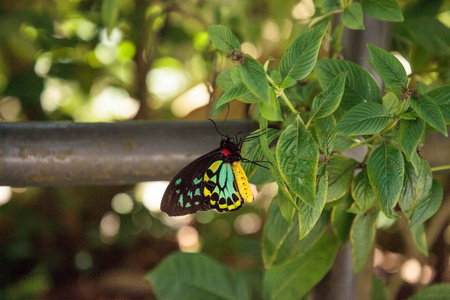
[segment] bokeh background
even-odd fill
[[[0,122],[40,121],[111,122],[131,120],[205,120],[219,115],[212,103],[221,93],[214,80],[220,72],[232,65],[224,55],[215,52],[206,32],[207,25],[222,24],[231,29],[241,41],[243,51],[263,62],[270,56],[280,59],[290,41],[310,19],[334,11],[340,1],[322,1],[188,0],[157,1],[141,0],[5,0],[0,2]],[[255,274],[255,281],[262,266],[260,250],[260,235],[268,205],[276,190],[272,183],[255,190],[256,201],[234,214],[220,214],[211,211],[179,218],[170,218],[159,212],[159,204],[167,182],[144,182],[129,186],[0,187],[0,298],[85,299],[148,299],[153,297],[150,285],[143,276],[168,254],[174,251],[202,251],[229,265]],[[447,84],[450,73],[450,3],[443,1],[398,0],[406,21],[389,25],[391,49],[400,55],[413,71],[414,80],[419,80],[430,89]],[[375,254],[375,265],[385,276],[399,279],[398,289],[438,282],[450,282],[450,239],[449,214],[439,214],[438,224],[446,224],[436,230],[430,258],[425,260],[413,259],[407,242],[398,242],[398,236],[403,236],[402,227],[379,221],[382,229]],[[228,120],[249,118],[249,106],[232,102]],[[439,142],[426,153],[440,159],[439,163],[448,164],[450,160],[448,148],[443,149]],[[443,207],[449,209],[449,172],[437,174],[446,191]]]

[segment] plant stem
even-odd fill
[[[375,135],[369,138],[352,145],[346,150],[348,150],[364,145],[371,143],[373,141],[378,139],[379,135]]]
[[[341,21],[340,23],[336,29],[337,32],[335,46],[334,44],[335,49],[335,53],[334,51],[332,58],[334,59],[337,59],[342,50],[342,47],[341,42],[344,29],[344,24],[341,17]]]
[[[431,170],[432,172],[446,170],[450,170],[450,165],[443,165],[445,166],[440,166],[431,168]]]
[[[284,90],[277,85],[272,79],[271,77],[266,74],[266,77],[270,84],[273,86],[277,93],[277,95],[281,96],[281,97],[292,113],[296,115],[297,120],[298,120],[304,125],[305,125],[304,121],[302,119],[299,114],[299,113],[292,104],[284,92]]]

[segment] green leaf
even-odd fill
[[[336,134],[349,135],[366,135],[378,133],[384,129],[388,123],[390,117],[387,111],[381,104],[369,102],[359,104],[347,112],[341,119],[336,126],[334,131]]]
[[[226,92],[233,88],[236,89],[232,92],[240,92],[238,88],[244,85],[241,74],[240,69],[241,66],[237,66],[228,69],[219,74],[216,81],[220,88]],[[245,103],[257,103],[262,101],[254,95],[246,86],[243,93],[235,98]],[[227,95],[222,95],[222,97],[230,97]],[[225,101],[221,99],[219,101],[223,102]]]
[[[215,107],[216,109],[221,106],[241,96],[247,92],[249,92],[248,91],[247,87],[243,84],[239,84],[232,87],[222,94],[218,101],[217,102]]]
[[[334,128],[336,124],[334,117],[331,114],[330,116],[316,120],[314,124],[315,124],[314,128],[319,144],[320,148],[325,156],[329,156],[333,151],[335,140],[335,136],[333,133]]]
[[[335,135],[335,139],[333,151],[342,152],[349,149],[349,147],[350,147],[360,142],[359,140],[353,137],[349,136],[344,136],[337,134],[339,135]]]
[[[329,12],[341,9],[342,1],[338,0],[321,0],[322,4],[321,11],[322,15],[324,15]],[[318,0],[316,5],[318,6],[319,2]]]
[[[266,159],[270,162],[269,166],[268,166],[272,175],[279,187],[278,191],[283,195],[283,202],[282,200],[283,205],[280,206],[283,212],[287,212],[285,202],[289,201],[294,208],[299,211],[298,207],[288,190],[280,170],[276,161],[271,151],[270,150],[266,135],[261,135],[260,140],[261,148],[263,152]],[[268,126],[268,121],[262,117],[259,119],[260,129],[261,131],[267,130]],[[287,214],[283,213],[283,215],[287,221],[287,222],[292,223],[292,214]]]
[[[107,29],[108,34],[110,34],[111,33],[113,28],[116,27],[120,9],[120,1],[118,0],[104,0],[103,2],[102,0],[101,15],[102,21],[105,26]]]
[[[312,105],[311,118],[312,119],[316,118],[317,119],[326,117],[332,114],[338,108],[344,92],[345,87],[345,83],[347,72],[345,71],[340,74],[333,79],[325,90],[315,97]]]
[[[370,253],[373,246],[375,236],[376,224],[378,213],[370,213],[357,215],[353,223],[352,228],[350,232],[350,238],[352,245],[352,252],[355,272],[360,272],[366,261]]]
[[[263,102],[260,103],[260,111],[263,117],[270,121],[282,121],[283,119],[281,115],[281,111],[279,102],[277,97],[273,88],[270,88],[270,104]]]
[[[403,152],[408,160],[409,162],[414,152],[415,152],[418,145],[421,140],[425,130],[425,124],[422,119],[410,120],[403,120],[402,118],[400,125],[400,145]]]
[[[341,155],[330,156],[329,163],[329,171],[328,188],[327,203],[338,199],[345,195],[345,193],[349,190],[351,181],[353,176],[353,173],[357,163],[354,159]]]
[[[405,171],[403,185],[401,195],[399,200],[399,204],[401,208],[404,212],[408,212],[413,206],[416,200],[417,175],[415,170],[413,166],[410,162],[405,162]]]
[[[314,246],[323,235],[328,227],[330,217],[328,212],[324,211],[323,210],[322,214],[314,227],[307,236],[300,240],[299,237],[299,229],[298,222],[299,224],[298,214],[295,214],[293,222],[294,226],[290,228],[289,234],[286,237],[281,243],[276,254],[276,256],[273,262],[273,266],[284,265],[292,262],[297,259],[301,257]]]
[[[299,170],[299,176],[298,180],[301,189],[298,195],[303,202],[313,207],[315,205],[316,187],[316,179],[319,157],[319,150],[311,134],[301,122],[297,122],[297,162]]]
[[[374,274],[373,273],[372,279],[371,300],[389,300],[387,286],[384,282],[384,281],[379,278]]]
[[[147,279],[151,281],[156,296],[160,299],[237,299],[250,299],[250,290],[243,278],[223,265],[208,257],[198,253],[176,253],[169,256],[165,259],[154,269],[146,275]]]
[[[400,61],[392,54],[382,49],[372,45],[368,44],[367,46],[372,60],[372,64],[377,73],[378,73],[386,85],[387,86],[394,86],[400,88],[408,88],[408,77],[404,68]]]
[[[286,191],[281,190],[281,188],[285,189],[287,188],[283,185],[282,187],[279,187],[277,195],[275,199],[273,199],[278,201],[279,208],[284,219],[290,224],[293,222],[296,211],[292,204],[291,204],[289,200],[285,195],[286,194],[290,194],[285,190]]]
[[[444,86],[430,91],[425,95],[431,98],[436,102],[440,109],[444,117],[446,124],[450,124],[450,86]]]
[[[401,22],[404,20],[402,12],[397,3],[397,0],[361,0],[361,4],[364,11],[371,16],[377,19],[394,22]]]
[[[308,292],[324,277],[331,267],[336,256],[339,244],[337,238],[333,235],[326,234],[306,253],[301,257],[287,264],[273,267],[266,272],[264,278],[264,299],[281,299],[285,300],[300,299]]]
[[[207,29],[208,34],[212,42],[213,42],[217,49],[224,51],[230,52],[234,50],[241,51],[241,46],[238,40],[232,32],[227,28],[221,25],[210,25]]]
[[[351,29],[358,30],[363,30],[365,29],[364,22],[364,17],[362,7],[360,3],[356,2],[352,2],[351,5],[347,6],[344,10],[343,14],[342,19],[345,25],[346,26]]]
[[[443,189],[441,184],[437,180],[433,179],[431,193],[429,197],[416,206],[413,212],[409,226],[411,228],[418,225],[423,223],[436,213],[440,206],[442,202],[443,198]]]
[[[279,167],[282,175],[288,185],[297,196],[308,205],[314,206],[315,201],[316,175],[319,156],[319,152],[312,136],[310,132],[305,128],[303,124],[297,123],[297,126],[291,123],[282,134],[278,142],[276,155]]]
[[[239,83],[237,83],[234,82],[232,76],[232,72],[236,72],[237,69],[238,71],[238,67],[237,66],[225,70],[218,75],[216,79],[216,82],[219,87],[224,91],[227,91]]]
[[[302,239],[311,231],[321,215],[326,202],[328,186],[328,170],[327,165],[321,165],[318,170],[317,182],[316,187],[316,198],[315,205],[316,206],[312,207],[304,203],[300,204],[301,213],[299,213],[299,239]]]
[[[383,97],[382,100],[382,104],[391,116],[397,116],[401,114],[409,108],[408,102],[403,101],[401,102],[395,94],[391,92],[387,92]]]
[[[282,84],[283,80],[280,73],[278,71],[271,69],[270,68],[268,75],[272,78],[275,83],[275,84],[280,85]]]
[[[348,71],[345,84],[345,90],[342,98],[340,107],[345,110],[349,110],[356,105],[363,102],[374,102],[381,103],[381,92],[374,78],[364,69],[358,65],[349,61],[325,59],[317,61],[315,70],[322,88],[325,89],[336,76],[345,71]]]
[[[350,231],[353,221],[354,215],[346,211],[351,207],[352,203],[352,199],[349,193],[348,193],[338,200],[338,204],[333,207],[331,218],[332,223],[332,227],[339,240],[341,244],[345,244],[349,238]]]
[[[429,195],[431,191],[433,178],[431,168],[427,160],[419,157],[418,162],[415,168],[411,162],[405,162],[405,174],[402,191],[399,202],[400,206],[404,212],[408,212],[415,207],[415,205],[419,204],[426,199]]]
[[[292,229],[292,227],[297,227],[297,225],[293,222],[289,224],[282,215],[277,199],[274,199],[270,205],[263,231],[262,240],[262,252],[264,264],[266,269],[270,269],[278,255],[278,251],[286,240],[288,235]]]
[[[248,55],[244,65],[239,67],[243,82],[248,89],[257,97],[268,104],[270,104],[269,84],[266,78],[266,75],[262,65],[260,64],[254,59]]]
[[[306,32],[299,35],[288,48],[285,53],[280,62],[280,71],[283,78],[290,77],[297,81],[302,80],[308,76],[313,69],[316,63],[319,49],[324,35],[328,27],[329,23],[323,23]]]
[[[254,138],[249,140],[244,143],[241,152],[242,157],[250,161],[263,161],[263,152],[261,148],[260,137]],[[269,128],[265,134],[266,139],[269,144],[282,133],[278,130],[274,130],[276,129]],[[250,163],[246,163],[241,165],[242,166],[248,178],[252,176],[256,169],[257,165]],[[249,134],[249,136],[254,136],[260,134],[260,130],[256,130]]]
[[[369,178],[367,173],[367,169],[364,169],[355,176],[352,186],[351,192],[354,199],[356,203],[359,207],[363,213],[364,213],[374,206],[377,202],[375,194],[370,183]]]
[[[289,76],[288,76],[284,78],[280,87],[284,89],[294,86],[296,83],[297,85],[297,80],[296,80]]]
[[[426,95],[420,95],[420,99],[415,99],[414,97],[410,97],[409,101],[411,106],[418,115],[423,119],[431,126],[440,132],[447,137],[448,136],[445,121],[441,111],[438,105],[433,99]]]
[[[437,18],[438,12],[434,13],[429,13],[428,9],[422,9],[420,14],[416,14],[412,17],[407,18],[403,24],[399,24],[399,28],[404,28],[405,31],[400,33],[403,35],[406,33],[407,38],[425,49],[421,51],[418,48],[418,55],[429,56],[423,59],[426,63],[431,62],[429,55],[434,55],[444,57],[448,56],[450,53],[450,33],[447,26]],[[426,70],[426,66],[421,66],[425,70]]]
[[[429,255],[428,250],[428,248],[425,233],[425,229],[424,224],[419,224],[409,229],[410,230],[414,241],[419,250],[425,255],[427,256]]]
[[[450,284],[448,283],[444,283],[440,284],[437,284],[430,286],[424,288],[410,298],[407,299],[409,300],[448,300],[448,295],[450,295]]]
[[[369,159],[367,168],[369,179],[376,196],[381,209],[388,218],[396,218],[397,216],[394,209],[399,199],[403,185],[404,173],[404,162],[403,157],[400,151],[397,147],[390,143],[383,142],[372,154]]]

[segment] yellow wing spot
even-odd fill
[[[205,197],[210,196],[212,195],[210,191],[205,187],[204,190],[204,195]]]
[[[215,173],[222,162],[223,161],[217,161],[213,163],[209,168],[209,169]]]
[[[245,201],[249,202],[249,203],[253,201],[253,195],[248,182],[248,179],[239,161],[232,163],[232,168],[234,175],[239,191],[239,193]]]
[[[210,178],[208,176],[206,172],[205,171],[204,180],[205,181],[209,181]]]

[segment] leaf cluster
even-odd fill
[[[224,92],[215,105],[219,107],[235,99],[252,105],[254,114],[259,120],[261,130],[267,130],[269,122],[280,122],[281,130],[270,130],[243,149],[242,156],[259,161],[264,159],[270,163],[268,181],[275,181],[279,188],[277,196],[272,200],[263,232],[262,245],[263,260],[266,268],[262,287],[264,299],[298,299],[305,295],[329,271],[340,245],[351,241],[355,273],[359,272],[366,263],[374,244],[377,221],[381,214],[390,219],[406,218],[418,248],[427,256],[428,250],[424,238],[424,224],[438,209],[443,199],[443,189],[440,183],[432,177],[432,171],[428,162],[417,149],[423,144],[426,126],[446,136],[450,118],[449,103],[449,86],[428,91],[412,86],[403,66],[393,54],[372,45],[367,45],[371,58],[371,65],[384,82],[385,90],[381,91],[370,73],[356,64],[345,60],[329,59],[318,60],[319,49],[329,30],[329,22],[318,22],[319,24],[303,32],[294,39],[278,63],[278,68],[270,68],[274,57],[261,64],[249,55],[242,53],[245,57],[238,65],[224,71],[217,78],[217,84]],[[403,17],[395,1],[386,0],[380,1],[365,0],[360,3],[354,2],[344,8],[343,23],[351,29],[364,29],[362,10],[377,18],[393,21],[402,21]],[[208,32],[215,46],[220,50],[228,52],[241,52],[240,43],[230,30],[220,25],[208,27]],[[323,89],[310,100],[290,100],[290,95],[299,95],[315,78]],[[366,157],[361,161],[345,156],[342,151],[364,146]],[[247,299],[244,292],[238,298],[232,297],[222,299]],[[254,166],[246,170],[250,178],[254,172]],[[158,277],[156,271],[150,275],[156,283]],[[228,275],[228,271],[223,271],[222,281]],[[233,282],[240,276],[234,273]],[[240,285],[234,285],[233,290],[239,289]],[[329,225],[333,232],[325,231]],[[169,268],[168,260],[164,267]]]

